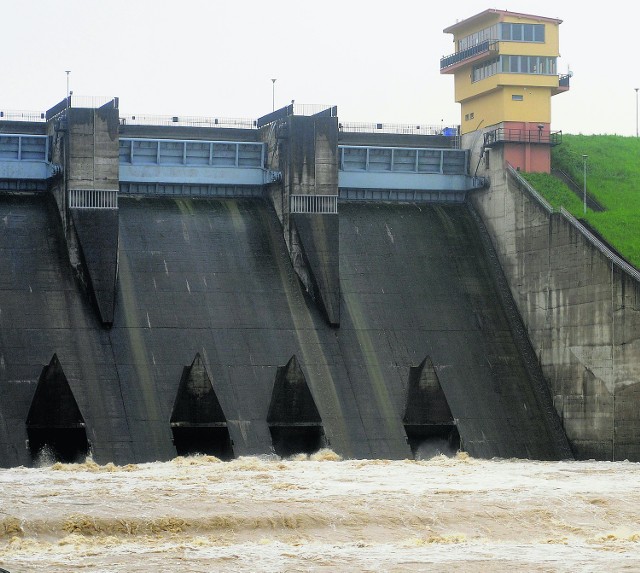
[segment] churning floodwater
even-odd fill
[[[517,571],[640,571],[640,465],[627,462],[544,462],[513,460],[478,460],[461,454],[418,461],[342,460],[328,450],[290,460],[248,457],[225,462],[204,455],[170,461],[135,465],[58,464],[35,469],[19,468],[0,470],[0,566],[13,573],[44,572],[200,572],[223,571],[310,572]]]

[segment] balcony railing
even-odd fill
[[[542,144],[554,146],[559,145],[562,141],[562,131],[552,132],[546,132],[537,129],[531,130],[525,129],[503,128],[498,128],[484,134],[484,143],[485,147],[491,147],[497,144],[504,143],[519,143]]]
[[[558,87],[553,89],[552,95],[554,95],[568,91],[570,88],[570,79],[572,76],[572,71],[567,74],[561,75],[558,76]]]
[[[473,57],[483,54],[496,53],[498,49],[497,45],[499,41],[495,40],[486,40],[476,45],[442,58],[441,57],[440,66],[441,71]]]

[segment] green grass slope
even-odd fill
[[[563,183],[551,175],[538,173],[522,174],[556,210],[562,206],[578,218],[585,220],[626,259],[637,268],[640,268],[640,138],[608,135],[563,135],[562,144],[552,149],[552,166],[569,174],[572,179],[581,186],[583,182],[583,154],[587,154],[587,190],[607,211],[595,212],[588,209],[585,217],[582,201]]]

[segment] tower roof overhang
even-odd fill
[[[461,30],[467,28],[483,21],[501,21],[506,17],[512,17],[535,20],[542,22],[546,22],[553,23],[558,25],[562,23],[561,19],[540,16],[503,10],[493,9],[488,9],[484,11],[468,18],[460,21],[444,29],[443,33],[456,33]]]

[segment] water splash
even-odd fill
[[[457,449],[453,447],[447,439],[441,438],[431,438],[420,443],[416,449],[415,458],[417,460],[427,460],[437,456],[442,455],[449,457],[456,457]]]
[[[52,467],[56,462],[56,456],[54,450],[46,443],[37,453],[34,459],[34,467],[39,468]]]

